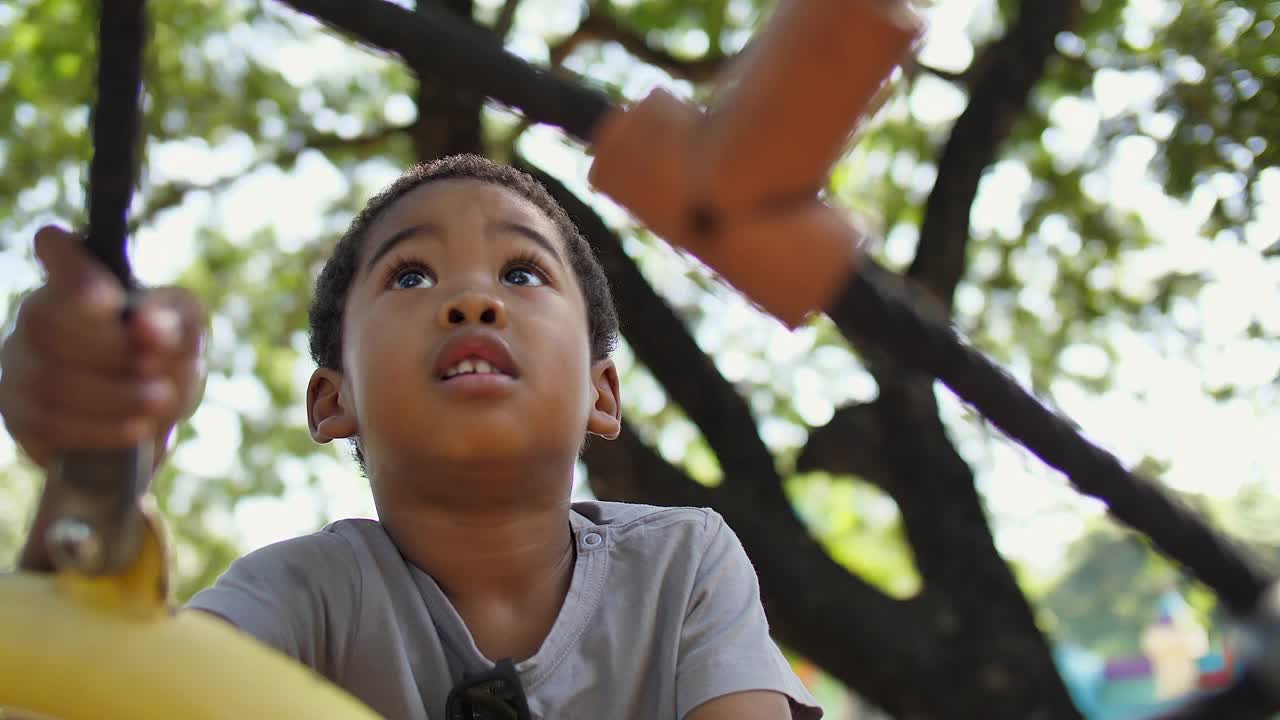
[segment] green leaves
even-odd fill
[[[787,491],[798,513],[814,535],[836,562],[891,596],[899,598],[911,598],[921,587],[921,580],[915,567],[910,546],[906,541],[899,514],[892,498],[868,484],[859,480],[820,473],[808,473],[791,477],[787,483]]]

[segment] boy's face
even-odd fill
[[[611,361],[591,362],[586,307],[564,243],[552,221],[534,205],[505,187],[467,178],[426,183],[395,202],[367,232],[343,315],[343,371],[318,370],[308,391],[313,435],[322,440],[358,434],[371,478],[384,472],[429,474],[433,464],[573,460],[587,431],[611,437],[617,435],[617,377]]]

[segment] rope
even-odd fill
[[[131,294],[138,288],[127,257],[127,215],[136,176],[140,129],[139,101],[141,94],[144,21],[143,0],[104,0],[100,6],[98,64],[98,96],[93,115],[93,157],[90,164],[88,190],[89,220],[84,244],[89,253],[102,262]],[[54,566],[96,575],[122,572],[131,565],[143,538],[145,522],[135,500],[145,490],[152,466],[152,442],[144,442],[132,447],[90,450],[73,448],[62,452],[51,467],[40,504],[55,514],[47,528],[37,522],[30,542],[44,542]],[[132,304],[126,300],[122,320],[127,319]]]
[[[93,118],[93,155],[89,172],[87,249],[108,267],[127,289],[136,287],[127,256],[127,215],[137,175],[141,118],[140,105],[145,28],[143,0],[103,0],[99,29],[98,96]]]

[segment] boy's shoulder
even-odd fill
[[[362,555],[367,555],[370,549],[390,542],[377,520],[365,519],[344,519],[330,523],[318,531],[269,543],[248,552],[234,561],[224,577],[237,577],[248,583],[287,584],[301,589],[314,584],[318,578],[357,574]]]
[[[718,531],[724,520],[717,512],[709,508],[680,506],[668,507],[634,503],[590,500],[574,502],[571,506],[571,521],[578,531],[586,531],[592,528],[605,529],[615,542],[645,538],[662,538],[669,542],[677,542],[681,539],[692,540]]]
[[[631,502],[608,502],[591,500],[573,503],[570,519],[578,538],[590,545],[589,533],[599,532],[609,539],[608,546],[635,558],[647,563],[663,556],[681,557],[678,563],[697,559],[713,548],[737,546],[739,540],[718,512],[706,507],[661,507]]]

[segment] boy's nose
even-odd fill
[[[507,325],[507,314],[504,303],[496,297],[483,293],[465,292],[455,297],[441,307],[439,318],[441,327],[447,328],[470,323],[475,323],[502,328]]]

